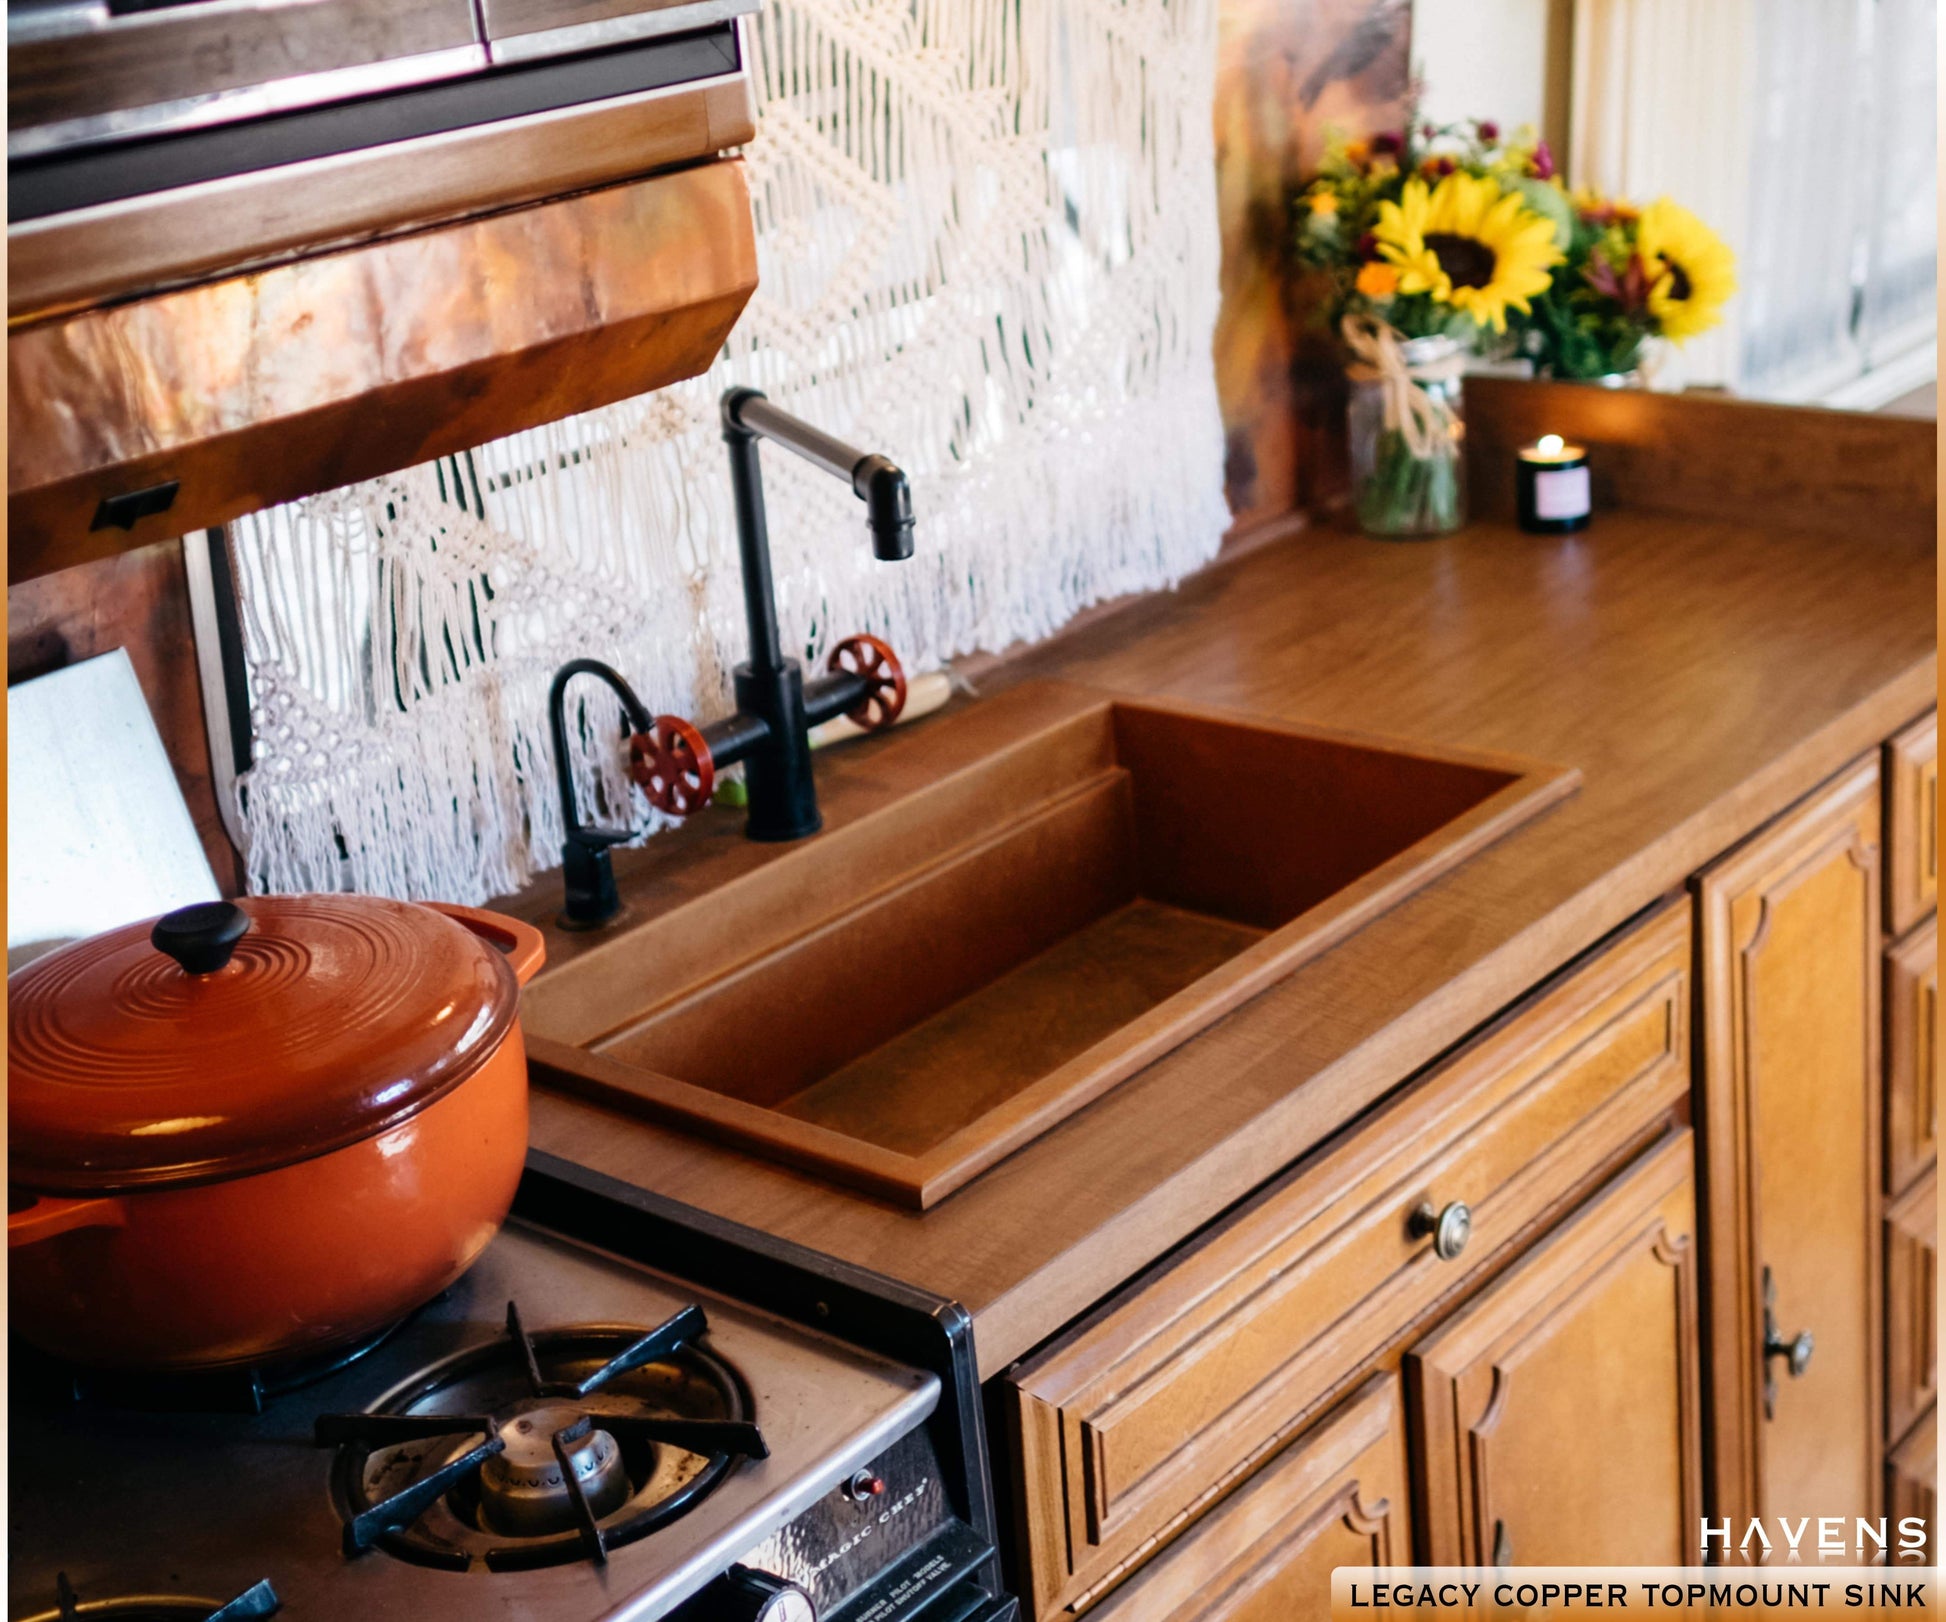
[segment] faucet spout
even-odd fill
[[[875,556],[882,561],[901,561],[912,557],[914,524],[909,487],[905,474],[885,457],[874,454],[866,457],[852,469],[853,490],[865,500]]]
[[[909,484],[905,474],[885,456],[861,451],[773,405],[759,390],[735,387],[724,394],[721,405],[725,437],[732,446],[758,438],[769,439],[828,472],[849,482],[855,494],[867,504],[867,521],[875,556],[882,561],[901,561],[912,557],[914,524]]]

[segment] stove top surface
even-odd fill
[[[937,1379],[546,1231],[514,1221],[461,1282],[364,1356],[302,1388],[274,1396],[261,1414],[144,1411],[114,1406],[104,1395],[69,1404],[14,1381],[10,1399],[9,1618],[55,1615],[62,1573],[84,1607],[127,1596],[202,1600],[209,1611],[267,1579],[283,1602],[279,1618],[631,1619],[657,1617],[926,1418],[939,1400]],[[414,1489],[426,1502],[404,1530],[358,1522],[361,1516]],[[323,1416],[339,1446],[319,1446],[315,1429]]]

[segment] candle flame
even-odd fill
[[[1540,437],[1537,443],[1537,450],[1547,456],[1559,456],[1565,447],[1565,441],[1562,436],[1555,434],[1547,434]]]

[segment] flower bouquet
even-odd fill
[[[1641,365],[1647,340],[1660,337],[1679,344],[1717,324],[1736,286],[1734,254],[1695,214],[1665,198],[1643,206],[1579,191],[1574,194],[1566,256],[1545,293],[1535,299],[1522,346],[1542,374],[1571,380],[1611,380],[1626,377]]]
[[[1483,334],[1508,335],[1510,310],[1524,315],[1549,288],[1572,231],[1572,209],[1555,178],[1549,149],[1524,129],[1505,141],[1491,121],[1471,121],[1349,141],[1334,136],[1316,177],[1297,194],[1295,231],[1298,257],[1325,273],[1330,287],[1326,310],[1351,354],[1349,424],[1355,510],[1362,528],[1382,537],[1447,534],[1465,523],[1460,377],[1468,352]]]

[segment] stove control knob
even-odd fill
[[[860,1470],[845,1482],[843,1492],[855,1503],[866,1504],[886,1491],[886,1481],[869,1470]]]
[[[722,1605],[709,1608],[710,1617],[722,1616],[726,1622],[816,1622],[815,1608],[809,1594],[797,1585],[772,1574],[739,1565],[731,1565],[714,1587],[711,1598],[721,1597]]]

